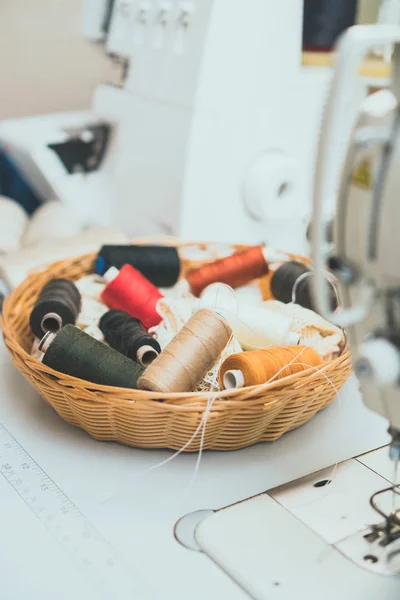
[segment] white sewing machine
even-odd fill
[[[335,469],[313,474],[211,515],[198,513],[182,519],[176,530],[179,539],[188,546],[205,552],[254,597],[261,600],[280,598],[378,599],[393,600],[400,595],[400,513],[398,500],[400,493],[397,469],[400,458],[400,417],[399,404],[400,356],[398,308],[399,280],[397,228],[399,217],[397,193],[399,176],[400,28],[389,26],[365,26],[349,29],[340,43],[337,64],[318,151],[314,199],[313,228],[316,298],[321,314],[339,325],[348,327],[350,346],[354,356],[356,372],[361,376],[365,404],[389,421],[391,437],[390,452],[386,449],[342,463]],[[343,171],[334,230],[334,254],[325,254],[323,206],[334,171],[331,137],[340,124],[347,97],[351,95],[358,68],[368,52],[379,46],[394,44],[394,61],[391,91],[379,92],[362,104],[360,115],[348,151]],[[323,273],[326,259],[338,276],[344,302],[341,311],[332,314]],[[195,536],[189,537],[190,522]]]
[[[85,222],[93,214],[98,221],[113,220],[131,235],[166,233],[178,234],[184,238],[252,242],[268,240],[271,244],[299,251],[305,251],[305,224],[311,213],[311,195],[318,127],[331,72],[330,68],[303,67],[301,63],[302,29],[302,2],[291,0],[280,2],[261,0],[119,0],[114,2],[86,0],[82,31],[90,41],[103,44],[106,52],[127,64],[121,90],[102,85],[96,92],[90,113],[76,115],[76,125],[71,128],[71,116],[57,115],[34,119],[35,128],[43,123],[41,133],[34,133],[30,119],[0,124],[0,137],[44,198],[51,195],[82,211]],[[339,165],[343,140],[351,128],[359,101],[365,94],[367,82],[360,79],[333,143]],[[67,167],[49,146],[63,143],[75,149],[77,137],[86,154]],[[93,149],[93,131],[86,131],[97,123],[110,125],[109,137]],[[325,210],[330,214],[334,205],[335,188],[331,184]],[[88,169],[85,161],[88,153],[93,165]]]

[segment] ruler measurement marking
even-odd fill
[[[30,510],[67,554],[80,572],[90,579],[92,584],[103,597],[118,600],[155,600],[155,595],[132,569],[119,559],[113,547],[95,528],[72,501],[53,480],[36,462],[33,458],[8,431],[4,426],[0,423],[0,439],[6,440],[0,446],[0,473],[11,486]],[[20,455],[16,459],[15,454]]]

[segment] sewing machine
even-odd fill
[[[313,236],[315,275],[315,297],[321,314],[336,324],[347,328],[356,371],[361,379],[364,403],[372,410],[387,419],[391,440],[389,448],[372,453],[290,483],[217,513],[190,515],[179,522],[175,531],[183,544],[206,553],[257,599],[290,598],[296,596],[311,598],[371,599],[380,598],[387,600],[398,598],[400,587],[400,536],[398,463],[400,459],[400,416],[398,406],[398,386],[400,375],[400,357],[398,331],[398,255],[397,248],[398,200],[398,155],[400,28],[392,26],[361,26],[347,31],[339,45],[336,67],[318,149],[314,195]],[[341,179],[334,229],[334,245],[328,252],[325,236],[323,202],[329,195],[329,184],[337,175],[332,157],[332,135],[338,128],[359,67],[366,54],[377,47],[387,47],[394,43],[394,61],[391,91],[379,91],[362,103],[357,123],[349,145]],[[339,279],[343,308],[332,313],[323,272],[328,265]]]
[[[146,234],[177,234],[184,238],[255,243],[267,240],[271,244],[281,248],[283,238],[288,250],[306,252],[305,227],[311,213],[311,195],[318,126],[332,70],[328,67],[304,67],[301,62],[302,28],[302,3],[294,0],[277,3],[271,0],[135,0],[100,1],[86,0],[81,32],[91,41],[101,45],[113,59],[125,62],[124,78],[119,89],[104,85],[96,91],[90,112],[75,115],[80,126],[69,128],[71,116],[55,115],[0,124],[0,140],[45,199],[55,196],[82,214],[82,220],[113,221],[132,236]],[[341,162],[343,137],[350,131],[358,105],[371,81],[360,79],[333,142],[336,164]],[[88,170],[80,159],[69,169],[51,147],[60,143],[89,152],[92,167]],[[109,125],[109,135],[93,148],[100,149],[100,157],[90,149],[94,124]],[[334,205],[335,189],[331,184],[325,209],[330,215]]]

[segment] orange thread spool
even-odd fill
[[[269,267],[263,253],[263,246],[256,246],[238,252],[228,257],[213,262],[191,270],[187,273],[186,278],[189,283],[192,292],[196,297],[210,284],[218,282],[224,283],[234,288],[244,285],[255,279],[260,277],[268,272]]]
[[[221,366],[219,373],[219,379],[221,387],[226,389],[263,384],[269,381],[273,378],[274,381],[305,370],[311,366],[317,366],[324,363],[318,353],[312,348],[305,346],[294,346],[285,348],[274,348],[256,351],[252,351],[234,354],[227,358]]]

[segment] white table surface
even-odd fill
[[[0,346],[0,420],[41,467],[69,497],[128,563],[135,566],[156,592],[156,597],[168,600],[196,600],[200,598],[242,600],[249,597],[206,556],[183,548],[174,538],[173,526],[181,516],[197,509],[217,509],[250,497],[271,488],[383,445],[388,442],[386,422],[366,409],[362,404],[356,380],[352,378],[340,393],[340,404],[336,401],[306,425],[273,443],[259,444],[247,449],[229,453],[204,452],[197,478],[191,485],[197,455],[181,455],[165,466],[149,471],[148,469],[173,454],[169,451],[132,449],[115,443],[104,443],[93,440],[85,433],[67,424],[48,406],[15,369],[1,341]],[[91,591],[63,553],[4,479],[0,478],[1,509],[0,514],[0,600],[24,600],[28,597],[36,599],[91,598]]]

